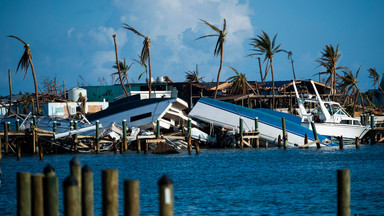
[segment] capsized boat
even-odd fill
[[[294,80],[293,85],[297,99],[299,108],[298,111],[299,115],[301,118],[301,125],[307,128],[311,129],[311,122],[314,120],[317,132],[318,133],[326,136],[335,137],[343,136],[344,139],[348,140],[353,140],[357,137],[362,138],[370,129],[370,125],[364,126],[362,125],[359,120],[352,117],[343,109],[339,103],[332,101],[328,100],[322,100],[313,81],[309,80],[310,85],[315,93],[314,97],[310,96],[306,98],[300,98],[296,85]],[[312,110],[307,111],[305,107],[305,103],[311,103],[316,107]]]
[[[255,126],[254,122],[256,117],[258,118],[258,125],[260,133],[260,139],[269,141],[269,143],[277,145],[279,135],[282,135],[282,117],[285,117],[286,130],[288,135],[287,145],[292,147],[304,145],[305,134],[307,134],[309,142],[315,141],[315,139],[312,131],[307,128],[300,125],[296,117],[292,115],[283,113],[277,111],[261,109],[252,109],[229,103],[208,98],[201,97],[189,114],[192,118],[221,127],[231,130],[238,130],[239,126],[239,119],[242,118],[244,123],[243,127],[245,131],[253,131]],[[323,146],[337,145],[327,137],[319,135],[320,144]]]
[[[131,100],[127,99],[122,99],[113,103],[106,109],[88,116],[87,118],[91,123],[95,123],[97,119],[103,126],[107,126],[114,122],[120,124],[125,119],[128,128],[137,127],[143,130],[155,127],[157,120],[159,120],[160,126],[162,128],[168,129],[177,124],[181,120],[187,121],[189,119],[184,115],[183,110],[188,108],[188,104],[184,101],[178,98],[157,98],[138,100]]]

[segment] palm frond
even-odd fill
[[[135,29],[129,25],[124,23],[122,24],[126,26],[123,26],[123,28],[124,28],[131,31],[136,34],[140,36],[145,38],[145,36]]]

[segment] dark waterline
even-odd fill
[[[131,152],[120,155],[111,153],[98,155],[92,154],[77,154],[83,165],[88,164],[94,170],[95,202],[95,215],[101,215],[101,170],[109,168],[116,168],[119,172],[119,205],[120,215],[123,215],[123,181],[127,179],[138,179],[140,183],[140,209],[141,215],[158,215],[158,194],[157,181],[163,174],[167,174],[174,182],[175,215],[335,215],[337,206],[336,191],[336,169],[351,169],[351,213],[363,215],[384,215],[384,145],[364,145],[358,150],[351,146],[341,150],[336,147],[329,147],[318,150],[314,149],[308,149],[304,150],[294,149],[283,150],[274,148],[241,150],[234,149],[216,150],[201,150],[201,155],[190,155],[185,151],[175,155],[147,155]],[[0,192],[0,215],[16,215],[16,172],[40,173],[48,163],[56,169],[56,173],[59,178],[60,198],[63,199],[62,182],[69,173],[69,162],[74,155],[46,155],[43,162],[38,157],[26,156],[17,162],[15,157],[4,158],[0,166],[2,170]],[[60,199],[60,209],[62,215],[63,203]]]

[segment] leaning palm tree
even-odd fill
[[[376,70],[376,68],[369,68],[368,70],[369,74],[369,78],[371,78],[373,82],[373,85],[372,86],[376,88],[376,85],[379,81],[380,77]],[[379,83],[378,87],[384,95],[384,91],[383,89],[380,85]]]
[[[195,71],[191,71],[185,72],[186,74],[186,81],[189,85],[190,89],[189,88],[190,94],[190,107],[192,107],[192,84],[195,83],[199,83],[206,77],[199,77],[198,66],[196,63],[196,69]]]
[[[294,67],[294,63],[293,65],[294,61],[292,55],[293,55],[292,51],[288,51],[288,58],[291,62],[292,68],[294,79],[295,81],[296,79]]]
[[[217,33],[215,34],[214,34],[202,36],[196,39],[197,40],[208,37],[218,37],[218,40],[217,40],[214,52],[214,56],[218,56],[220,53],[220,64],[218,72],[216,86],[215,90],[214,99],[216,99],[219,83],[220,76],[222,68],[223,62],[224,44],[226,37],[227,33],[226,32],[226,19],[224,19],[223,29],[221,30],[215,26],[206,21],[202,19],[199,19],[207,25],[214,31]]]
[[[120,66],[118,58],[117,44],[116,41],[116,34],[113,34],[112,36],[114,40],[115,52],[116,60],[115,64],[117,69],[118,69],[118,73],[117,73],[119,77],[120,83],[126,96],[130,96],[129,95],[124,85],[123,79],[122,78]]]
[[[121,77],[121,81],[123,82],[127,82],[129,89],[130,93],[131,91],[131,83],[129,81],[128,74],[127,74],[131,67],[133,63],[129,65],[126,64],[126,61],[124,57],[124,60],[119,62],[120,71],[122,72],[124,76]],[[119,74],[118,70],[117,72],[112,73],[111,75],[114,76]],[[112,66],[114,69],[118,69],[118,67],[116,64]],[[120,78],[118,78],[114,81],[116,82],[120,80]]]
[[[361,101],[362,105],[363,111],[365,110],[364,105],[364,100],[357,85],[360,81],[357,80],[358,76],[361,66],[360,66],[356,73],[356,75],[354,75],[352,71],[348,69],[346,69],[342,72],[345,74],[341,77],[341,85],[342,87],[346,87],[348,91],[354,90],[355,94],[355,97],[353,107],[353,112],[355,109],[355,104],[356,106],[358,96],[360,96]]]
[[[149,91],[149,98],[151,98],[151,77],[151,63],[150,48],[151,44],[150,37],[146,36],[145,36],[132,27],[127,24],[123,24],[126,26],[122,27],[130,31],[131,31],[139,36],[144,38],[143,45],[143,46],[140,57],[140,61],[144,63],[148,60],[148,68],[149,76],[148,80],[149,84],[148,83]]]
[[[332,44],[328,45],[326,45],[322,52],[321,51],[322,57],[321,57],[315,61],[320,64],[319,65],[318,67],[324,67],[325,71],[317,73],[317,74],[321,75],[322,74],[329,74],[329,76],[326,82],[326,84],[330,84],[331,86],[331,90],[330,94],[332,94],[334,101],[334,96],[336,92],[336,81],[338,74],[337,75],[337,70],[343,69],[347,69],[346,67],[342,66],[336,66],[341,55],[338,51],[339,49],[339,45],[337,45],[336,49],[334,48]]]
[[[226,80],[232,83],[232,86],[230,92],[232,94],[238,94],[245,95],[249,90],[250,89],[256,95],[257,95],[256,91],[254,89],[248,82],[246,78],[245,74],[240,73],[234,68],[229,66],[227,66],[237,74],[229,78]]]
[[[256,52],[249,55],[247,56],[260,55],[264,55],[264,62],[269,59],[269,65],[265,73],[265,75],[264,80],[270,68],[271,72],[272,78],[272,92],[273,96],[272,101],[272,109],[276,108],[275,107],[275,84],[274,79],[273,62],[273,58],[276,53],[283,52],[288,52],[280,48],[281,46],[281,44],[280,44],[276,46],[275,45],[277,34],[276,34],[271,42],[269,35],[265,32],[262,29],[262,34],[257,36],[257,38],[251,38],[251,43],[249,44],[253,47],[252,51]]]
[[[34,83],[35,90],[35,94],[36,106],[37,113],[40,113],[40,109],[38,97],[38,88],[35,71],[32,60],[31,50],[30,49],[30,45],[23,41],[23,40],[16,36],[10,35],[7,36],[18,40],[24,44],[24,53],[19,61],[16,72],[17,72],[20,67],[21,70],[25,70],[24,79],[26,77],[29,66],[31,67]]]

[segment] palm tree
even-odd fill
[[[342,72],[345,74],[341,77],[341,86],[346,87],[348,91],[354,90],[355,93],[355,97],[353,107],[353,112],[355,109],[355,104],[356,106],[358,96],[360,96],[361,101],[363,110],[363,113],[365,109],[364,104],[364,100],[357,85],[360,81],[357,80],[358,76],[361,66],[360,66],[356,73],[356,75],[354,75],[352,71],[348,69],[346,69]]]
[[[125,75],[121,77],[123,82],[126,81],[129,87],[129,91],[131,92],[131,85],[129,81],[129,79],[127,73],[130,69],[133,63],[129,65],[126,64],[126,61],[124,57],[124,61],[119,61],[119,63],[120,71]],[[117,72],[111,74],[112,76],[117,75],[119,74],[118,70]],[[114,69],[118,69],[118,67],[116,64],[112,66]],[[114,81],[117,82],[119,78]]]
[[[186,81],[189,85],[190,89],[190,108],[192,108],[192,84],[195,83],[199,83],[206,77],[199,77],[198,66],[196,63],[196,69],[195,71],[191,71],[185,72],[186,74]]]
[[[199,19],[207,25],[214,31],[217,33],[215,34],[214,34],[202,36],[196,39],[197,40],[208,37],[218,37],[218,40],[217,40],[214,52],[214,56],[218,56],[220,53],[220,64],[218,72],[216,86],[215,90],[214,99],[216,99],[218,88],[220,75],[221,73],[223,62],[224,43],[226,38],[227,33],[226,32],[226,19],[224,19],[223,29],[221,30],[215,26],[206,21],[202,19]]]
[[[232,94],[239,94],[244,95],[247,93],[249,89],[256,95],[257,95],[256,91],[254,89],[248,82],[246,78],[245,74],[239,73],[235,68],[228,66],[228,67],[236,73],[236,75],[229,78],[226,80],[232,83],[232,86],[230,92]]]
[[[273,61],[273,57],[276,53],[283,52],[288,52],[280,48],[281,46],[281,44],[280,44],[276,46],[275,45],[277,34],[276,34],[271,42],[269,35],[265,32],[262,29],[262,34],[257,36],[257,38],[251,38],[251,43],[249,44],[253,47],[252,51],[256,52],[249,55],[247,56],[260,55],[264,55],[264,62],[269,59],[269,65],[266,70],[264,79],[265,79],[269,70],[270,69],[271,69],[272,81],[272,91],[273,95],[272,104],[272,109],[276,108],[275,107],[275,85],[274,80]]]
[[[339,60],[341,55],[338,51],[339,47],[339,45],[338,44],[335,50],[332,44],[329,45],[326,45],[322,52],[321,51],[322,57],[321,57],[315,61],[320,64],[319,65],[318,67],[324,67],[326,71],[317,73],[317,74],[321,75],[322,74],[329,74],[329,76],[326,82],[326,84],[331,84],[331,90],[330,94],[334,95],[333,96],[333,100],[334,100],[334,96],[336,92],[336,81],[338,74],[337,75],[337,70],[343,69],[347,69],[346,67],[342,66],[336,66],[338,61]]]
[[[373,85],[372,86],[376,88],[376,85],[379,81],[380,77],[376,70],[376,68],[369,68],[368,70],[369,74],[369,78],[371,78],[373,82]],[[378,87],[383,94],[384,94],[384,91],[380,85],[379,83]]]
[[[40,113],[40,109],[38,97],[38,88],[35,71],[32,60],[31,50],[30,49],[30,45],[23,41],[23,40],[16,36],[10,35],[7,36],[18,40],[24,44],[24,52],[20,60],[19,61],[16,72],[17,72],[19,68],[19,66],[21,70],[25,70],[24,80],[26,76],[29,66],[31,67],[34,82],[35,92],[35,96],[37,113]]]
[[[149,91],[149,98],[151,98],[151,77],[151,65],[150,48],[151,44],[150,37],[146,36],[145,36],[132,27],[127,24],[123,24],[126,25],[122,28],[124,28],[131,31],[139,36],[144,38],[143,45],[143,46],[140,57],[140,61],[144,63],[148,60],[148,65],[149,71],[148,69],[149,75],[149,80],[148,78],[149,85],[148,83]]]
[[[117,46],[116,41],[116,34],[113,34],[112,36],[114,40],[115,50],[116,61],[115,64],[118,70],[118,72],[120,83],[126,96],[130,96],[129,95],[124,85],[124,84],[121,73],[120,66],[118,58]]]
[[[293,65],[294,61],[292,55],[293,55],[292,51],[288,51],[288,58],[291,62],[292,68],[294,79],[295,81],[296,79],[294,67],[294,63]]]

